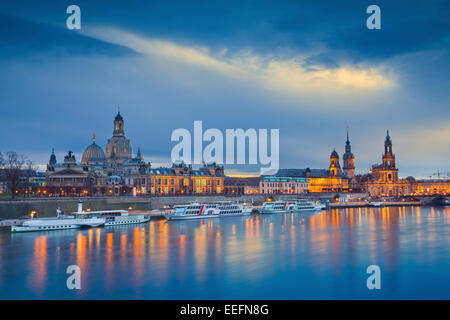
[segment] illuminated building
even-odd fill
[[[265,194],[300,194],[309,192],[308,181],[306,178],[292,177],[270,176],[262,176],[260,183],[260,193]]]
[[[341,170],[338,153],[334,149],[330,156],[330,162],[329,169],[312,169],[308,168],[304,169],[280,169],[276,175],[278,177],[282,177],[305,178],[308,183],[308,191],[312,193],[323,192],[347,192],[349,188],[349,180],[345,174]]]
[[[389,130],[387,133],[384,144],[384,152],[382,156],[382,163],[378,165],[373,165],[370,172],[371,176],[368,181],[367,188],[368,193],[373,196],[397,196],[403,194],[407,194],[409,183],[405,180],[399,180],[398,175],[398,169],[396,168],[395,157],[392,147],[392,141],[389,134]]]
[[[57,164],[53,152],[47,167],[46,178],[46,191],[50,194],[57,194],[66,196],[83,194],[83,191],[89,189],[95,180],[95,175],[91,166],[84,164],[77,163],[75,157],[71,151],[66,155],[62,164]]]
[[[201,194],[219,194],[224,192],[224,171],[223,166],[220,166],[215,163],[204,166],[198,169],[193,169],[191,165],[181,164],[175,164],[170,168],[157,168],[151,169],[149,175],[145,178],[149,180],[147,184],[150,195],[178,195]]]
[[[124,128],[124,121],[121,115],[119,110],[114,120],[114,126],[113,135],[108,141],[106,147],[106,157],[108,162],[116,162],[120,163],[132,161],[132,149],[130,141],[125,137]]]
[[[392,141],[388,130],[384,144],[385,149],[382,158],[382,164],[372,166],[370,173],[364,183],[367,191],[372,197],[393,197],[413,195],[430,195],[441,194],[443,195],[450,194],[450,180],[446,179],[415,180],[412,176],[402,180],[398,176],[398,170],[396,166],[395,157],[392,148]]]
[[[349,139],[348,130],[347,131],[347,138],[345,148],[345,152],[343,156],[343,160],[344,164],[343,169],[344,173],[349,179],[353,179],[355,175],[354,156],[351,151],[351,147]]]
[[[75,157],[71,151],[66,157],[63,163],[58,164],[53,150],[45,173],[49,194],[53,195],[104,196],[137,195],[158,195],[219,194],[224,192],[224,167],[216,164],[206,164],[198,169],[194,169],[190,166],[183,164],[175,164],[170,168],[152,168],[150,162],[145,162],[139,147],[135,158],[132,157],[132,150],[130,141],[125,138],[124,120],[119,111],[114,119],[113,136],[107,141],[106,152],[96,143],[95,134],[92,143],[83,152],[81,163],[76,162]]]
[[[260,194],[260,177],[225,177],[224,182],[224,193],[230,195],[254,194]]]

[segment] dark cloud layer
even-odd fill
[[[249,81],[236,80],[215,72],[143,55],[128,47],[102,41],[65,28],[66,8],[70,4],[63,1],[5,1],[0,5],[0,151],[16,150],[34,155],[36,163],[46,161],[45,151],[54,146],[61,153],[70,148],[79,154],[89,142],[93,131],[103,145],[111,133],[111,125],[117,106],[121,105],[126,122],[126,130],[135,147],[140,146],[146,155],[160,159],[168,158],[171,150],[170,133],[177,127],[191,128],[194,120],[203,120],[205,127],[228,128],[281,128],[281,165],[289,167],[325,167],[332,148],[343,149],[345,127],[350,124],[352,141],[360,171],[365,171],[380,157],[385,129],[389,126],[404,174],[425,175],[436,169],[448,169],[448,153],[442,146],[450,140],[449,131],[445,129],[449,122],[449,57],[450,5],[444,1],[377,1],[382,13],[382,30],[370,31],[365,26],[365,10],[373,1],[212,1],[76,1],[82,11],[82,30],[106,25],[151,39],[159,39],[187,47],[207,47],[213,56],[225,49],[227,58],[246,50],[259,57],[287,60],[300,56],[306,58],[300,62],[307,71],[318,65],[331,69],[349,66],[387,69],[396,85],[391,89],[369,94],[333,96],[324,91],[315,97],[310,94],[290,94],[269,90]],[[420,130],[434,140],[425,142],[418,136],[416,145],[409,143],[405,137],[417,135]],[[435,156],[422,161],[420,151],[427,147]]]

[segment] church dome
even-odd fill
[[[121,115],[119,110],[115,118],[115,121],[123,121],[123,117]]]
[[[334,148],[333,152],[332,152],[330,157],[334,157],[338,158],[339,157],[338,154]]]
[[[353,153],[349,152],[345,152],[343,155],[343,159],[349,159],[354,158],[354,157]]]
[[[83,153],[82,158],[82,163],[99,162],[107,160],[104,152],[102,148],[95,143],[95,134],[93,138],[93,143],[87,147]]]

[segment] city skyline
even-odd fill
[[[226,175],[233,177],[245,177],[258,176],[260,175],[258,171],[248,171],[232,168],[235,167],[244,167],[247,165],[229,165],[232,169],[228,169],[226,164],[219,163],[219,165],[224,165]],[[152,167],[169,167],[173,165],[169,158],[167,162],[155,162],[150,159],[146,158],[145,154],[141,152],[141,146],[133,146],[131,142],[129,141],[131,149],[131,156],[137,155],[138,157],[142,156],[145,161],[151,163]],[[63,158],[66,156],[67,152],[73,152],[78,162],[82,162],[82,155],[84,151],[78,153],[71,150],[56,152],[53,147],[50,155],[55,155],[58,160],[58,163],[62,163]],[[438,170],[431,175],[426,177],[416,176],[416,178],[433,178],[441,176],[443,177],[448,176],[448,171],[442,171]],[[97,140],[97,133],[92,133],[92,143],[98,145],[103,149],[107,150],[107,141],[109,144],[109,139],[103,144]],[[347,147],[351,153],[351,140],[349,136],[349,128],[347,127],[344,151],[347,151]],[[333,152],[338,154],[340,165],[343,169],[345,167],[344,158],[344,152],[340,152],[333,148]],[[366,170],[363,168],[355,168],[356,175],[363,175],[368,173],[373,169],[371,167]],[[37,164],[39,170],[45,171],[47,167],[48,161],[43,164]],[[305,167],[317,169],[319,167],[307,166],[301,166],[301,165],[296,168]],[[372,166],[377,165],[378,160],[373,159]],[[193,164],[194,167],[201,167],[201,164]],[[385,135],[390,136],[388,128]],[[118,108],[118,115],[120,115],[120,108]],[[399,175],[405,179],[406,176]],[[101,147],[106,144],[106,148]],[[279,168],[283,170],[287,168]],[[329,166],[328,165],[323,167],[325,168]],[[247,148],[248,146],[248,140],[247,143]]]
[[[0,146],[2,152],[12,150],[25,154],[37,164],[46,164],[53,146],[59,160],[71,149],[80,160],[83,149],[90,144],[92,133],[96,133],[98,144],[105,145],[110,133],[110,116],[119,105],[127,119],[127,135],[133,139],[133,149],[140,147],[146,159],[155,164],[169,164],[171,144],[170,133],[177,128],[191,128],[194,120],[202,120],[206,126],[218,128],[280,128],[280,168],[327,168],[329,154],[335,147],[341,159],[344,151],[346,129],[348,125],[355,161],[356,173],[365,173],[380,159],[385,131],[390,128],[401,176],[429,177],[438,171],[447,172],[450,152],[446,147],[450,142],[449,78],[449,23],[445,18],[449,7],[438,1],[435,6],[408,6],[408,2],[378,2],[383,11],[382,30],[372,32],[365,27],[365,3],[316,5],[304,2],[277,4],[267,1],[257,8],[232,2],[199,7],[195,14],[184,15],[186,3],[178,2],[169,8],[157,2],[142,5],[139,10],[128,9],[125,15],[122,3],[78,1],[82,14],[81,31],[67,30],[65,6],[46,1],[36,4],[27,0],[19,10],[13,1],[5,1],[0,11],[0,41],[2,48],[0,55],[2,111],[0,134],[5,137]],[[226,171],[232,174],[247,174],[246,167]],[[401,17],[392,15],[393,11],[405,13]]]

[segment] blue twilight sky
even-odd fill
[[[203,128],[280,128],[280,166],[286,168],[324,168],[328,166],[330,153],[335,147],[342,158],[347,125],[349,129],[358,174],[367,172],[372,164],[380,162],[386,129],[390,130],[401,176],[426,177],[437,171],[449,172],[450,144],[450,3],[446,1],[383,1],[379,0],[299,1],[161,1],[113,0],[37,1],[1,0],[0,8],[0,152],[12,150],[27,154],[35,163],[46,164],[53,146],[60,161],[67,150],[73,150],[79,159],[95,131],[98,144],[104,147],[112,132],[112,122],[119,106],[124,117],[126,134],[136,152],[138,145],[148,161],[158,164],[168,164],[173,144],[170,140],[171,132],[178,127],[193,130],[193,120],[203,120]],[[66,7],[75,3],[81,7],[81,31],[66,29]],[[376,3],[381,9],[381,30],[367,30],[365,8]],[[228,173],[258,171],[255,167],[230,167]]]

